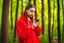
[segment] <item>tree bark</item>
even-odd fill
[[[44,35],[45,24],[44,19],[44,0],[42,0],[42,18],[41,16],[42,20],[42,35]]]
[[[62,43],[64,43],[64,1],[62,0],[62,8],[63,20],[63,24],[62,35]]]
[[[21,12],[21,16],[23,12],[23,0],[21,0],[22,4],[21,2],[21,9],[22,11]]]
[[[36,0],[32,0],[34,1],[35,9],[35,20],[37,20],[37,13],[36,4]]]
[[[53,35],[54,23],[54,18],[55,6],[55,0],[54,0],[53,9],[53,19],[52,30],[52,37],[53,39]]]
[[[1,43],[8,43],[8,22],[9,10],[9,1],[11,0],[3,0],[3,4],[2,15],[2,23],[1,36]]]
[[[12,0],[11,1],[11,30],[13,30],[13,23],[12,12]]]
[[[57,19],[58,27],[57,25],[58,33],[58,43],[61,43],[61,35],[60,24],[60,5],[59,0],[57,0]]]
[[[16,23],[18,19],[18,10],[19,0],[17,0],[16,10],[15,21],[14,33],[13,39],[13,43],[15,43],[16,39]]]
[[[48,31],[49,43],[52,43],[52,30],[51,19],[51,9],[50,0],[48,0]]]
[[[31,3],[31,0],[28,1]]]

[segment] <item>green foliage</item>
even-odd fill
[[[44,13],[45,15],[44,15],[44,19],[45,19],[45,29],[44,29],[44,35],[41,35],[39,37],[41,41],[41,43],[49,43],[49,39],[48,39],[48,2],[47,2],[48,0],[44,0]],[[50,6],[51,5],[51,20],[53,25],[53,13],[54,13],[54,27],[53,27],[53,37],[55,38],[55,37],[57,37],[58,32],[57,32],[57,1],[55,0],[55,3],[54,3],[54,0],[51,0]],[[11,30],[11,2],[10,2],[10,8],[9,8],[9,28],[8,28],[8,43],[13,43],[13,35],[14,35],[14,30]],[[41,9],[42,9],[41,1],[39,0],[36,1],[37,16],[38,16],[38,18],[40,21],[39,22],[40,27],[42,27],[42,22],[41,21],[42,21],[42,17],[41,16],[42,16],[42,12]],[[15,25],[16,4],[17,4],[17,0],[12,0],[12,18],[13,18],[13,28]],[[62,13],[64,13],[62,12],[62,0],[60,0],[60,28],[61,28],[61,33],[62,33],[62,29],[64,28],[62,27],[63,26],[63,14]],[[2,22],[2,6],[4,5],[2,3],[3,3],[3,0],[0,0],[0,33],[1,33],[1,22]],[[22,7],[21,4],[22,4],[22,0],[19,0],[19,7],[18,7],[18,19],[20,19],[21,13],[22,12],[22,8],[21,8]],[[23,13],[28,2],[28,0],[23,0]],[[18,38],[16,38],[16,43],[18,43]],[[31,3],[33,3],[33,0],[32,1]],[[54,7],[54,4],[55,4],[55,7]],[[53,9],[53,8],[55,8]],[[10,1],[11,1],[11,0]]]

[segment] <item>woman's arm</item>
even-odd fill
[[[42,30],[39,26],[38,23],[39,22],[34,22],[32,26],[32,30],[33,28],[37,36],[39,36],[41,34]]]
[[[23,25],[19,22],[17,22],[16,27],[16,29],[18,37],[22,40],[27,38],[28,36],[28,35],[27,31],[23,29]]]
[[[36,26],[34,29],[35,32],[38,37],[41,33],[42,31],[42,29],[38,26]]]

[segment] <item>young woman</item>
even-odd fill
[[[29,3],[28,3],[25,9],[25,12],[23,12],[21,18],[17,21],[16,28],[17,33],[19,41],[19,43],[40,43],[40,39],[37,37],[39,36],[41,32],[41,28],[39,27],[38,22],[37,23],[34,16],[35,12],[35,6],[33,4]]]

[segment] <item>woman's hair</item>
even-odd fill
[[[25,11],[31,8],[35,8],[35,5],[31,3],[28,3],[25,9]]]
[[[27,22],[26,20],[27,24],[28,24],[27,20],[28,21],[27,19],[28,15],[26,11],[27,10],[31,8],[35,8],[35,5],[31,3],[28,3],[26,6],[25,11],[25,15]],[[29,18],[32,20],[33,20],[33,17]]]

